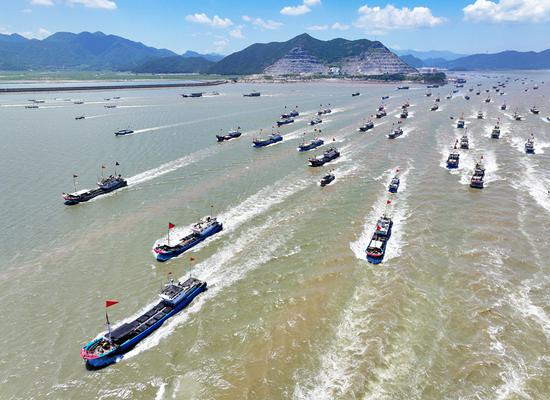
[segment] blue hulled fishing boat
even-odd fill
[[[260,137],[257,137],[253,139],[253,147],[258,147],[256,148],[268,146],[275,143],[282,141],[283,139],[282,135],[275,133],[270,134],[267,138],[263,139],[261,135],[263,134],[260,131]]]
[[[153,250],[156,255],[157,261],[164,262],[181,254],[200,243],[209,237],[219,232],[223,229],[223,223],[218,222],[216,218],[210,216],[206,216],[191,227],[191,233],[177,240],[177,244],[173,245],[170,245],[170,230],[175,227],[173,224],[169,224],[168,244],[157,245]]]
[[[120,325],[112,330],[106,313],[108,332],[91,341],[82,348],[80,354],[85,361],[87,369],[95,370],[103,368],[118,361],[141,341],[161,326],[167,320],[172,317],[184,308],[198,295],[207,289],[207,283],[194,278],[190,278],[183,282],[171,280],[163,286],[159,295],[161,300],[151,308],[134,320]],[[118,303],[115,301],[106,301],[106,307]]]
[[[385,215],[378,219],[374,234],[372,236],[368,246],[366,250],[367,259],[370,263],[377,264],[381,263],[385,255],[387,244],[391,236],[392,231],[393,221]]]

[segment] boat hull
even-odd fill
[[[165,262],[169,260],[182,254],[193,247],[197,245],[209,237],[223,230],[223,224],[220,224],[212,226],[207,229],[193,240],[185,245],[180,247],[174,248],[174,250],[158,253],[157,252],[156,256],[157,261],[161,262]]]

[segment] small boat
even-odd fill
[[[327,149],[324,153],[308,160],[311,167],[318,167],[330,162],[339,157],[340,157],[340,152],[334,147],[330,147],[332,148]]]
[[[454,94],[459,92],[459,90],[455,89],[453,90],[452,91],[453,95]]]
[[[482,111],[479,111],[477,115],[477,119],[484,119],[484,115]]]
[[[37,109],[40,107],[37,105],[26,105],[25,108],[28,109]]]
[[[431,84],[433,85],[427,85],[426,87],[430,89],[431,88],[439,88],[439,85],[435,84]]]
[[[410,102],[407,100],[401,107],[402,109],[406,109],[406,108],[410,107]]]
[[[352,97],[355,97],[360,95],[360,92],[354,92],[356,93],[352,93]]]
[[[507,109],[507,105],[506,104],[502,104],[500,107],[500,110],[504,110],[503,111]]]
[[[278,121],[277,122],[277,126],[281,126],[289,124],[294,123],[294,119],[292,118],[285,118]]]
[[[188,306],[194,298],[207,289],[207,283],[194,278],[190,278],[182,283],[172,279],[162,287],[160,294],[160,301],[133,321],[123,323],[111,330],[110,322],[106,313],[108,331],[85,345],[81,350],[80,355],[85,361],[86,368],[90,370],[101,369],[122,359],[125,354],[162,325],[166,321]],[[114,301],[107,301],[106,307],[117,303]]]
[[[388,99],[391,97],[387,95],[386,96],[382,96],[381,99],[383,100]]]
[[[457,122],[457,126],[455,127],[460,128],[464,128],[465,126],[465,121],[463,115],[463,113],[460,118],[459,118]]]
[[[309,123],[309,125],[313,126],[318,124],[322,123],[322,120],[318,117],[316,117],[312,119]]]
[[[197,93],[185,94],[180,95],[184,98],[196,98],[204,96],[202,92],[195,92]]]
[[[432,93],[430,92],[428,92],[424,95],[427,97],[431,97],[432,95]]]
[[[473,92],[474,89],[473,88],[469,88],[469,92]]]
[[[516,111],[518,110],[516,110],[513,115],[512,118],[517,121],[521,121],[522,119],[521,115]]]
[[[261,131],[260,133],[260,137],[256,138],[253,139],[253,147],[257,147],[256,148],[268,146],[275,143],[279,142],[283,140],[283,138],[280,134],[276,133],[273,133],[269,135],[266,139],[262,139],[261,136]]]
[[[393,223],[392,220],[385,215],[378,219],[375,230],[372,236],[366,251],[367,256],[367,260],[371,263],[375,264],[379,264],[384,258],[388,240],[390,239],[392,230]]]
[[[388,136],[388,139],[394,139],[402,135],[403,135],[403,131],[401,127],[399,125],[394,129],[392,131]]]
[[[175,245],[170,245],[170,240],[169,236],[167,244],[160,244],[153,248],[157,261],[164,262],[183,253],[193,247],[200,243],[209,237],[223,230],[223,224],[217,221],[216,217],[206,216],[191,226],[191,233],[177,240]],[[174,225],[168,225],[172,227]]]
[[[476,163],[476,165],[474,169],[474,172],[471,178],[470,187],[478,189],[483,189],[484,185],[484,181],[485,169],[482,162],[483,158],[482,156],[480,162]]]
[[[298,150],[298,151],[303,152],[312,150],[323,145],[324,144],[324,140],[320,138],[315,138],[306,143],[305,140],[299,145]]]
[[[85,116],[81,115],[83,116],[79,116],[75,117],[75,120],[81,120],[85,119]]]
[[[537,106],[533,106],[530,110],[531,113],[536,115],[539,114],[539,110],[535,107]]]
[[[291,111],[292,112],[286,113],[281,114],[281,118],[284,119],[292,118],[295,117],[299,116],[299,112],[297,110],[297,106],[296,108]]]
[[[112,109],[118,107],[115,105],[104,105],[104,107],[108,109]]]
[[[405,119],[408,117],[408,111],[405,107],[405,109],[403,109],[400,115],[400,118]]]
[[[469,149],[469,140],[467,135],[463,135],[460,140],[460,149]]]
[[[260,97],[261,93],[259,92],[250,92],[252,93],[244,94],[243,93],[243,97]]]
[[[84,202],[86,202],[98,196],[106,194],[127,186],[127,181],[119,175],[110,175],[109,177],[103,178],[97,183],[97,188],[91,189],[76,190],[76,181],[73,181],[75,192],[71,193],[63,193],[62,195],[65,205],[75,205]],[[76,175],[73,175],[73,180],[76,179]]]
[[[319,111],[317,113],[318,117],[319,116],[327,114],[330,114],[332,111],[329,103],[328,107],[323,108],[322,104],[320,107],[321,107]]]
[[[408,90],[409,88],[409,86],[398,86],[397,89],[400,90]]]
[[[134,130],[130,129],[125,129],[117,131],[113,134],[115,134],[115,136],[122,136],[132,134],[134,133]]]
[[[446,165],[448,169],[454,169],[458,168],[459,164],[459,158],[460,156],[458,152],[454,151],[450,153],[446,162]]]
[[[491,98],[489,97],[488,97],[484,100],[486,104],[487,103],[490,103],[491,102]]]
[[[526,154],[533,154],[535,153],[534,142],[534,137],[532,134],[531,137],[527,139],[527,140],[524,147],[525,149]]]
[[[497,122],[497,123],[492,130],[491,134],[491,138],[495,139],[499,139],[501,131],[500,128],[499,122]]]
[[[540,87],[539,86],[535,84],[533,87],[534,90],[536,90]]]
[[[364,132],[368,131],[369,130],[374,128],[374,123],[369,119],[365,124],[359,127],[359,131]]]
[[[434,104],[430,109],[431,111],[435,111],[439,109],[439,106],[436,104]]]
[[[118,96],[113,97],[114,100],[118,100],[122,97]]]
[[[382,118],[387,115],[386,111],[382,105],[381,108],[379,108],[375,115],[376,118],[378,119]]]
[[[482,93],[479,91],[480,90],[476,91],[476,93],[474,94],[479,95]]]
[[[439,96],[435,98],[435,102],[438,103],[441,101]]]
[[[77,105],[81,105],[84,104],[84,101],[74,101],[73,104]]]
[[[397,193],[400,184],[400,180],[397,174],[391,179],[391,181],[388,187],[388,192],[393,193]]]
[[[331,172],[323,177],[320,181],[320,186],[323,187],[329,185],[331,182],[335,180],[335,175]]]
[[[242,134],[240,130],[242,128],[238,127],[236,128],[238,129],[229,131],[227,134],[223,135],[221,134],[216,136],[218,142],[229,141],[229,140],[237,138],[241,136]]]

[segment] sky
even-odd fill
[[[412,1],[296,0],[199,0],[1,0],[0,33],[18,33],[30,38],[42,39],[57,31],[79,32],[86,31],[113,34],[160,48],[166,48],[178,53],[188,50],[229,54],[257,42],[285,41],[304,32],[323,40],[337,38],[379,40],[392,49],[446,50],[464,54],[495,52],[506,50],[539,51],[550,48],[550,0],[434,0]]]

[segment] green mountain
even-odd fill
[[[200,57],[169,56],[171,57],[164,57],[152,59],[140,65],[132,70],[132,72],[139,73],[206,73],[209,69],[215,63],[204,58]]]
[[[172,56],[176,54],[166,49],[158,49],[114,35],[106,35],[101,32],[83,32],[78,34],[63,32],[58,32],[43,40],[30,40],[18,35],[0,35],[0,70],[56,70],[60,69],[81,70],[129,70],[152,58]]]
[[[402,60],[402,61],[415,68],[420,68],[424,67],[424,62],[420,59],[414,56],[409,54],[410,55],[402,55],[398,57]]]
[[[444,64],[444,67],[453,70],[492,70],[515,69],[550,69],[550,49],[539,52],[528,52],[508,51],[492,54],[476,54],[450,61]]]
[[[212,67],[209,72],[220,74],[256,74],[265,73],[274,75],[297,74],[320,74],[329,73],[331,67],[339,68],[342,73],[353,75],[369,75],[389,73],[406,73],[415,72],[415,69],[403,62],[380,42],[363,39],[352,41],[340,38],[327,41],[318,40],[307,34],[302,34],[285,42],[273,42],[265,44],[254,44],[240,51],[227,56]]]

